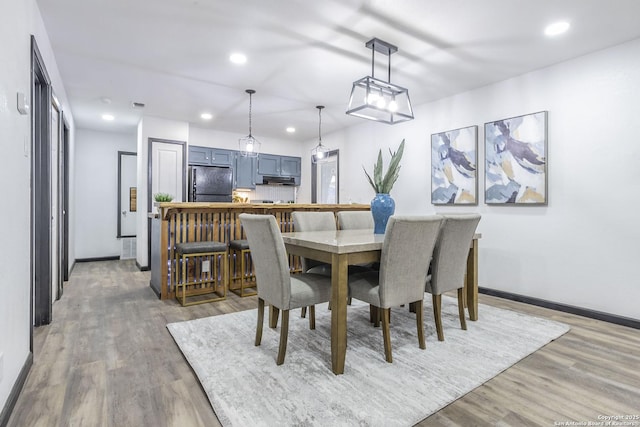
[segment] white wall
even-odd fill
[[[2,2],[0,17],[0,103],[0,120],[2,155],[0,159],[0,180],[3,184],[3,195],[7,209],[0,209],[0,221],[4,226],[0,228],[0,287],[3,293],[0,303],[0,350],[3,360],[0,376],[0,413],[4,407],[30,351],[30,299],[31,277],[30,267],[31,205],[30,179],[31,175],[31,115],[19,115],[16,108],[16,93],[21,92],[30,97],[30,35],[34,34],[51,80],[53,89],[61,102],[63,111],[67,115],[71,129],[71,150],[73,150],[73,120],[51,48],[35,0]]]
[[[162,139],[187,142],[189,138],[189,123],[146,116],[141,119],[138,125],[137,134],[137,201],[137,251],[136,262],[140,267],[145,268],[150,267],[148,252],[149,248],[148,235],[148,215],[151,211],[152,205],[150,206],[147,200],[148,194],[148,164],[149,138],[156,139]]]
[[[120,256],[120,240],[116,238],[117,234],[117,221],[119,213],[117,208],[118,194],[118,151],[136,152],[137,146],[137,135],[133,133],[128,134],[76,129],[76,154],[75,158],[76,172],[76,201],[75,211],[77,216],[76,225],[76,255],[77,259],[116,256]],[[144,212],[140,215],[146,216]]]
[[[385,166],[389,160],[388,148],[396,149],[402,139],[407,138],[400,176],[391,194],[396,201],[396,212],[403,214],[432,213],[436,211],[479,212],[484,216],[478,228],[481,233],[479,282],[481,286],[640,320],[640,294],[635,267],[640,257],[640,229],[637,220],[640,209],[640,125],[638,103],[640,96],[640,39],[634,41],[489,86],[417,107],[414,121],[393,126],[369,122],[326,136],[327,146],[340,147],[341,161],[340,180],[341,200],[368,203],[374,195],[362,171],[362,165],[371,170],[379,148],[383,148]],[[548,207],[528,207],[486,206],[484,201],[484,122],[548,110]],[[479,125],[479,206],[435,208],[430,204],[430,134],[471,125]]]

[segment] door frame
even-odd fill
[[[312,203],[318,203],[318,193],[317,183],[318,173],[318,164],[313,162],[312,158],[311,179],[311,199]],[[335,156],[336,158],[336,169],[337,173],[336,184],[336,203],[340,203],[340,188],[339,184],[340,180],[340,162],[339,149],[328,151],[327,155],[328,157]]]
[[[52,96],[51,119],[55,113],[58,115],[57,122],[57,129],[51,129],[50,138],[50,144],[53,149],[54,134],[57,135],[57,147],[55,147],[57,163],[51,165],[51,173],[55,169],[56,192],[51,196],[55,198],[57,210],[54,213],[52,209],[52,220],[55,213],[55,220],[52,224],[51,227],[56,229],[56,237],[55,242],[52,242],[52,265],[56,266],[56,280],[55,295],[51,296],[57,300],[61,298],[63,291],[63,277],[62,268],[63,264],[62,255],[62,215],[63,209],[61,204],[62,200],[61,172],[62,170],[62,147],[63,143],[62,138],[63,120],[62,107],[53,90],[51,90]],[[55,254],[55,263],[53,261],[53,254]],[[49,184],[53,184],[52,180]]]
[[[130,235],[121,235],[121,220],[122,206],[121,202],[122,198],[121,190],[122,178],[122,156],[127,155],[137,156],[137,152],[118,151],[118,196],[117,205],[118,211],[117,220],[117,238],[130,237],[136,237],[136,234]]]
[[[50,130],[51,82],[34,36],[31,35],[31,103],[32,107],[31,138],[32,159],[31,164],[31,268],[31,330],[30,347],[33,352],[33,326],[39,326],[51,323],[52,308],[50,226],[51,220],[50,185],[50,160],[51,138]]]
[[[62,211],[61,232],[62,238],[61,259],[61,267],[63,274],[63,282],[69,280],[69,155],[70,133],[70,128],[66,116],[63,110],[62,115],[62,150],[61,154],[62,160],[61,171],[62,181]],[[63,293],[63,285],[59,293],[61,297]]]

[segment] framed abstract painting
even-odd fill
[[[525,205],[547,205],[547,110],[535,113],[485,123],[485,200],[486,204]]]
[[[448,131],[431,135],[431,203],[437,205],[477,205],[477,125]]]

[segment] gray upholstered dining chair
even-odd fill
[[[336,230],[336,220],[333,212],[320,212],[312,211],[308,212],[302,211],[295,211],[291,214],[294,226],[294,230],[303,232],[310,231],[331,231]],[[331,276],[331,270],[329,265],[312,259],[301,258],[303,272],[309,272]]]
[[[320,274],[306,273],[291,275],[289,270],[288,257],[281,234],[274,216],[265,215],[240,214],[239,217],[247,236],[255,268],[258,296],[258,314],[255,345],[259,346],[261,342],[264,317],[265,301],[275,308],[275,315],[282,311],[279,349],[276,362],[279,366],[284,362],[288,337],[289,315],[289,310],[310,306],[309,321],[310,329],[315,329],[315,304],[329,302],[331,291],[330,278]]]
[[[374,224],[373,217],[370,211],[338,211],[337,214],[338,227],[342,230],[361,229],[374,229]]]
[[[427,278],[429,264],[442,220],[441,216],[433,215],[431,216],[392,216],[387,226],[381,253],[380,270],[356,274],[349,277],[349,289],[351,297],[361,300],[382,311],[383,337],[386,361],[392,363],[392,356],[390,334],[390,307],[413,303],[416,308],[418,342],[421,349],[426,348],[424,335],[423,314],[424,283]]]
[[[329,231],[336,230],[336,220],[333,212],[301,211],[296,211],[291,213],[294,226],[294,230],[303,232],[308,231]],[[318,261],[301,257],[302,271],[310,273],[321,274],[331,278],[331,265]],[[301,311],[301,317],[305,318],[307,309],[304,306]]]
[[[464,300],[463,290],[469,249],[478,224],[481,218],[480,214],[460,214],[456,215],[443,215],[444,219],[433,254],[431,265],[431,273],[427,280],[425,290],[432,294],[434,315],[439,342],[444,340],[441,316],[441,297],[443,293],[453,290],[457,290],[459,314],[461,329],[466,330],[466,325],[464,309]]]

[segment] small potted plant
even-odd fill
[[[154,202],[155,200],[154,206],[158,206],[159,203],[166,202],[171,202],[173,198],[174,197],[170,194],[166,193],[158,193],[154,194]]]
[[[397,151],[393,153],[390,149],[391,158],[389,166],[384,176],[383,171],[382,150],[379,150],[377,161],[373,170],[373,179],[363,167],[366,176],[369,182],[376,193],[376,195],[371,202],[371,210],[374,221],[374,234],[384,234],[389,217],[395,212],[395,202],[389,194],[399,175],[400,163],[403,153],[405,140],[403,139]]]

